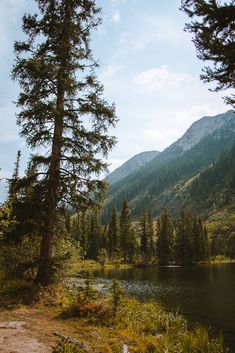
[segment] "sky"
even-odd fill
[[[143,151],[154,150],[161,151],[183,135],[193,122],[206,115],[214,115],[224,112],[230,108],[223,103],[224,92],[216,93],[208,91],[214,85],[201,83],[199,77],[204,64],[196,57],[195,48],[191,40],[191,35],[183,30],[187,19],[186,15],[179,10],[181,0],[96,0],[97,4],[102,8],[102,24],[96,32],[92,33],[91,42],[94,57],[100,60],[100,67],[97,73],[100,80],[104,85],[104,94],[106,99],[116,104],[116,111],[119,121],[116,128],[109,132],[117,137],[118,143],[109,154],[110,172],[134,155]],[[24,13],[35,12],[35,0],[0,0],[0,152],[0,177],[4,178],[11,177],[18,148],[22,150],[22,157],[21,168],[23,173],[29,153],[26,149],[24,140],[20,139],[15,117],[16,109],[14,102],[17,98],[19,90],[18,84],[10,79],[10,72],[14,61],[13,46],[14,41],[24,38],[21,29],[22,17]],[[0,193],[4,191],[0,185]]]

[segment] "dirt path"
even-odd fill
[[[55,336],[53,338],[54,324],[43,313],[38,310],[21,308],[16,310],[0,312],[0,353],[51,353],[56,340]]]
[[[53,334],[58,331],[62,335],[71,337],[90,348],[92,352],[101,353],[109,353],[113,351],[117,351],[123,344],[123,339],[121,335],[111,328],[103,328],[89,323],[84,319],[68,318],[66,319],[60,316],[60,310],[45,307],[40,305],[36,307],[22,307],[12,310],[0,310],[0,353],[51,353],[56,344],[61,339]],[[124,344],[124,349],[126,349]]]

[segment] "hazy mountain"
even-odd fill
[[[120,181],[121,180],[133,172],[144,166],[154,158],[160,154],[160,152],[156,151],[146,151],[136,155],[127,161],[118,168],[116,169],[105,178],[105,180],[109,182],[109,184],[113,184]]]
[[[173,145],[173,146],[177,146],[181,148],[185,151],[189,149],[198,143],[206,136],[210,134],[214,131],[219,129],[225,125],[230,124],[230,123],[235,117],[234,113],[231,109],[225,113],[214,116],[208,116],[204,117],[197,121],[193,123],[183,136],[177,141]]]
[[[169,207],[173,213],[177,213],[183,207],[191,209],[195,206],[195,202],[188,191],[191,181],[212,165],[216,161],[220,158],[224,151],[229,150],[235,141],[235,114],[231,111],[212,117],[204,117],[193,124],[182,137],[145,165],[121,180],[110,186],[109,197],[104,214],[104,218],[108,219],[112,208],[116,206],[119,210],[125,197],[128,199],[131,205],[134,214],[138,215],[142,212],[144,208],[150,208],[156,216],[158,215],[164,207]],[[207,209],[206,201],[201,208],[202,213]]]

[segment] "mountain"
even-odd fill
[[[204,117],[197,121],[193,123],[183,136],[171,146],[177,146],[185,151],[191,148],[201,141],[205,137],[209,135],[214,131],[219,129],[228,124],[235,118],[233,110],[230,110],[223,114],[219,114],[215,116],[208,116]]]
[[[190,192],[190,187],[194,179],[200,176],[200,174],[218,160],[225,151],[230,149],[235,141],[235,116],[232,110],[227,112],[213,117],[204,117],[193,124],[182,137],[145,165],[118,182],[110,186],[109,193],[109,197],[104,212],[104,220],[107,220],[113,207],[120,209],[124,198],[128,199],[132,208],[133,214],[137,216],[146,208],[150,208],[155,216],[159,214],[165,206],[170,209],[171,213],[175,214],[179,213],[182,208],[192,209],[197,208],[201,214],[209,211],[209,206],[205,201],[199,208],[199,203],[193,198]]]
[[[118,182],[133,172],[137,171],[140,168],[144,166],[154,158],[160,154],[160,152],[156,151],[146,151],[136,155],[127,161],[122,165],[118,168],[116,169],[105,178],[105,180],[109,182],[110,185],[114,184]]]

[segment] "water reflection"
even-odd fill
[[[156,300],[161,303],[167,308],[175,311],[177,310],[184,314],[190,320],[202,323],[207,326],[210,326],[217,331],[222,331],[224,335],[226,343],[230,346],[230,351],[235,353],[235,264],[182,267],[161,267],[141,268],[127,269],[103,270],[96,272],[96,276],[106,281],[116,278],[121,281],[123,286],[127,293],[136,297],[142,300]]]

